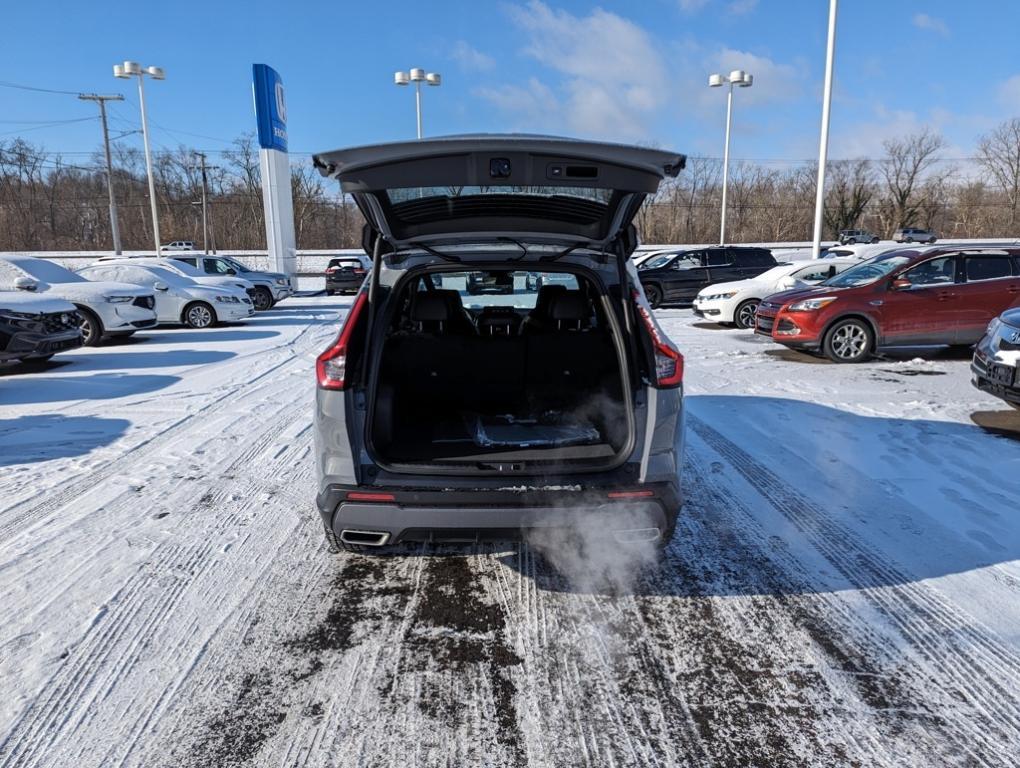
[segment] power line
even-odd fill
[[[52,127],[74,123],[98,120],[98,115],[89,117],[57,121],[35,125],[27,128],[18,129],[8,132],[0,133],[0,136],[5,136]]]
[[[3,87],[28,91],[47,93],[65,95],[77,95],[78,91],[70,91],[50,89],[23,85],[4,81],[0,81],[0,87]]]

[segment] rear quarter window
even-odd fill
[[[973,256],[965,258],[967,282],[987,280],[1012,276],[1014,272],[1009,257],[999,256]]]

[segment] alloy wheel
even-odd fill
[[[747,302],[738,307],[736,321],[738,327],[746,329],[754,328],[756,323],[756,317],[758,304],[755,302]]]
[[[253,299],[254,307],[257,311],[265,311],[271,308],[273,303],[272,297],[268,290],[264,288],[260,288],[255,291]]]
[[[203,304],[197,304],[188,309],[187,316],[188,325],[194,328],[206,328],[213,324],[213,317],[211,309],[207,306]]]
[[[853,360],[862,356],[867,350],[869,343],[869,335],[866,329],[856,323],[847,323],[836,329],[832,336],[831,347],[834,354],[842,360]]]

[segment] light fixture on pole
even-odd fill
[[[114,76],[121,79],[138,78],[138,85],[144,149],[147,171],[153,227],[153,231],[156,255],[160,254],[160,239],[156,196],[147,123],[147,117],[144,96],[144,78],[146,74],[156,80],[161,80],[165,79],[164,71],[161,67],[151,66],[143,68],[138,62],[126,61],[122,64],[113,65]]]
[[[753,76],[742,70],[732,70],[727,77],[719,73],[710,75],[708,83],[710,87],[719,87],[725,84],[729,85],[727,100],[727,109],[724,154],[720,235],[720,245],[725,244],[725,236],[727,201],[727,191],[729,152],[732,109],[733,87],[750,87],[753,83]]]
[[[428,86],[441,86],[441,75],[437,73],[426,73],[424,69],[418,68],[412,68],[407,72],[399,71],[394,74],[394,83],[399,86],[406,86],[414,82],[416,90],[417,139],[422,139],[421,83],[425,82]]]

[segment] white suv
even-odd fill
[[[0,290],[16,290],[29,291],[69,301],[77,307],[83,318],[81,326],[84,345],[94,345],[104,338],[129,336],[137,330],[155,327],[156,321],[154,292],[126,282],[94,282],[52,261],[29,256],[8,254],[0,257]]]
[[[207,328],[219,322],[244,320],[255,312],[251,300],[240,288],[203,286],[188,278],[160,267],[131,264],[97,264],[83,269],[78,273],[90,279],[113,280],[145,286],[155,291],[157,316],[160,323],[183,323],[193,328]]]
[[[165,245],[161,246],[160,251],[194,251],[195,249],[194,242],[190,241],[174,241]]]
[[[114,264],[127,265],[154,266],[160,267],[192,280],[202,285],[217,287],[239,288],[245,292],[250,298],[254,297],[255,287],[252,282],[239,276],[222,276],[207,274],[185,262],[169,257],[101,257],[93,265],[110,265]]]

